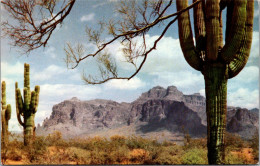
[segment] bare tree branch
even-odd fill
[[[88,27],[86,30],[89,42],[96,46],[94,53],[86,54],[86,50],[82,44],[73,45],[68,42],[64,48],[66,55],[65,61],[68,68],[75,69],[84,60],[90,57],[94,57],[98,56],[97,61],[101,79],[91,76],[86,77],[86,73],[83,73],[83,80],[88,84],[101,84],[112,79],[125,79],[129,80],[138,74],[146,61],[147,57],[152,51],[156,49],[157,44],[165,34],[170,26],[176,21],[178,16],[184,12],[192,8],[201,2],[201,0],[195,2],[186,8],[177,12],[171,14],[165,15],[172,4],[172,0],[167,1],[161,0],[157,1],[145,0],[140,3],[136,1],[120,1],[118,6],[117,11],[123,19],[119,21],[110,20],[106,23],[101,21],[99,31],[95,26],[94,30]],[[37,0],[33,1],[27,0],[2,0],[1,2],[14,20],[18,21],[18,24],[12,24],[7,21],[2,24],[4,32],[14,41],[14,45],[25,48],[26,52],[29,52],[35,49],[46,45],[56,27],[62,23],[64,19],[68,16],[76,0],[63,0],[62,5],[57,5],[58,0]],[[116,62],[107,51],[108,46],[116,41],[119,41],[124,48],[122,51],[127,62],[131,64],[135,67],[135,71],[128,77],[122,77],[118,76]],[[163,23],[167,23],[161,35],[156,39],[151,47],[147,47],[146,36],[147,32],[151,29],[162,24]],[[102,40],[104,32],[106,32],[114,37],[106,42]],[[136,36],[142,38],[141,44],[136,40]],[[143,58],[139,64],[138,57]],[[57,6],[59,6],[61,10],[56,10]],[[36,11],[41,11],[35,14]],[[54,11],[60,11],[57,13]]]
[[[42,46],[45,47],[53,32],[56,29],[57,25],[61,24],[66,17],[67,17],[71,10],[76,0],[68,0],[67,4],[63,7],[61,9],[57,14],[54,13],[54,9],[56,5],[56,0],[32,0],[34,1],[26,0],[3,0],[1,2],[6,10],[9,14],[16,22],[11,24],[8,20],[2,23],[2,28],[6,35],[10,37],[14,41],[13,45],[18,46],[25,49],[27,53]],[[36,10],[40,8],[40,12],[36,13]],[[66,0],[63,3],[64,5]],[[48,16],[47,18],[46,13]]]
[[[88,35],[91,41],[96,44],[98,49],[94,53],[83,56],[80,59],[79,57],[75,58],[76,57],[70,55],[70,49],[69,44],[65,49],[67,53],[67,59],[71,59],[67,62],[73,62],[71,67],[73,69],[77,67],[80,63],[82,61],[90,57],[101,56],[103,51],[105,51],[107,46],[121,38],[121,43],[126,47],[123,50],[124,55],[128,63],[132,64],[136,68],[135,72],[128,77],[120,77],[113,75],[110,71],[110,76],[107,72],[104,78],[104,71],[100,69],[101,80],[88,75],[87,77],[85,73],[83,73],[82,77],[84,81],[88,84],[101,84],[108,81],[112,79],[125,79],[129,80],[138,74],[141,69],[146,61],[148,54],[155,50],[158,43],[164,35],[170,26],[170,25],[174,23],[179,15],[184,12],[190,9],[196,5],[200,3],[200,1],[195,2],[186,8],[178,12],[165,16],[163,15],[166,11],[171,5],[173,1],[169,1],[165,7],[165,8],[158,10],[162,5],[160,0],[155,6],[157,13],[156,12],[157,17],[155,18],[153,22],[149,23],[146,12],[147,8],[146,7],[147,5],[144,1],[143,8],[139,7],[138,11],[143,19],[143,22],[138,22],[138,20],[134,18],[131,19],[126,22],[119,22],[119,28],[117,28],[115,24],[110,21],[108,24],[108,27],[110,34],[113,34],[114,38],[104,43],[99,43],[100,38],[100,34],[97,30],[91,32],[91,29],[88,29]],[[164,29],[162,33],[155,41],[153,46],[147,50],[145,35],[150,29],[164,21],[173,17],[176,16],[174,20],[170,21]],[[133,4],[127,5],[123,3],[122,9],[118,10],[129,17],[129,14],[132,10],[136,12],[133,8],[134,8]],[[132,39],[138,36],[142,37],[143,42],[139,48],[140,49],[136,49],[137,45]],[[142,57],[143,59],[139,65],[133,60],[139,58],[137,57]],[[130,6],[131,11],[127,11],[127,6]],[[116,31],[123,32],[123,33],[116,35]],[[133,29],[126,32],[124,29]],[[146,25],[140,28],[139,25]],[[127,28],[126,24],[130,27]]]
[[[127,77],[117,77],[117,75],[114,75],[114,77],[110,77],[102,80],[103,81],[92,80],[88,78],[83,74],[82,78],[83,78],[84,82],[85,80],[87,84],[101,84],[113,79],[125,79],[129,80],[133,78],[133,77],[137,75],[143,66],[146,60],[149,53],[156,49],[157,44],[162,38],[165,34],[170,26],[177,20],[177,17],[175,17],[174,20],[170,21],[170,22],[165,28],[161,34],[155,41],[153,47],[151,48],[142,55],[143,57],[144,55],[144,57],[141,63],[137,69],[131,76]]]
[[[102,44],[101,48],[96,51],[95,53],[91,54],[89,54],[81,58],[76,60],[77,64],[76,65],[72,67],[72,69],[76,68],[81,61],[91,56],[93,57],[97,55],[99,53],[107,47],[105,46],[107,46],[112,43],[118,39],[122,37],[127,37],[125,36],[140,34],[142,32],[147,31],[145,30],[149,29],[157,24],[162,21],[172,17],[180,14],[190,9],[199,3],[201,1],[197,1],[188,7],[180,11],[170,15],[164,17],[160,17],[158,18],[153,22],[145,27],[142,28],[137,30],[131,31],[129,31],[125,33],[118,35],[109,41],[103,44]]]

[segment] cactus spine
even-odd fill
[[[32,142],[35,135],[35,124],[34,120],[38,105],[39,101],[39,97],[40,87],[36,85],[34,91],[30,91],[30,75],[29,77],[30,72],[30,68],[29,64],[24,63],[24,80],[23,99],[22,97],[20,89],[18,88],[18,84],[16,81],[15,86],[16,92],[15,90],[16,102],[16,110],[18,122],[23,126],[24,130],[24,145],[30,145]],[[23,117],[23,122],[22,120]]]
[[[10,104],[6,105],[6,85],[5,81],[2,81],[1,86],[1,91],[2,95],[1,104],[2,105],[1,110],[2,129],[1,134],[1,139],[2,137],[1,141],[4,148],[8,142],[8,121],[10,120],[11,116],[11,106]]]
[[[195,31],[196,47],[194,45],[189,13],[187,10],[178,17],[178,24],[180,43],[184,56],[189,65],[204,74],[206,97],[207,129],[208,133],[207,137],[208,155],[209,164],[223,164],[224,158],[224,142],[226,126],[227,98],[227,81],[237,75],[245,66],[250,53],[250,49],[252,41],[253,24],[254,2],[253,0],[206,0],[208,1],[202,0],[198,5],[194,7],[194,27]],[[221,12],[225,8],[227,8],[226,26],[225,45],[223,45],[223,41]],[[177,10],[180,11],[188,6],[188,0],[177,0]],[[193,0],[194,2],[199,0]]]

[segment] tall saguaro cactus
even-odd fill
[[[32,143],[33,137],[35,134],[35,124],[34,120],[38,105],[39,101],[39,97],[40,87],[36,85],[34,91],[30,91],[30,75],[29,77],[30,72],[30,68],[29,64],[24,63],[24,80],[23,99],[22,97],[20,89],[18,88],[18,84],[16,81],[15,86],[16,92],[15,90],[16,102],[16,109],[18,122],[23,126],[24,130],[24,145],[28,145]],[[23,122],[22,120],[23,117]]]
[[[253,22],[254,4],[254,0],[206,0],[208,1],[202,0],[194,9],[194,23],[196,46],[194,44],[190,20],[188,11],[181,14],[178,18],[178,24],[180,43],[184,56],[190,66],[199,71],[204,75],[206,95],[207,128],[208,134],[207,133],[208,158],[209,164],[222,164],[224,160],[224,139],[226,127],[227,95],[227,81],[235,76],[243,69],[247,62],[249,56],[252,40]],[[225,41],[225,45],[223,46],[222,24],[221,13],[224,8],[227,8],[226,26]],[[179,11],[187,7],[188,7],[188,0],[177,0],[177,10]],[[194,3],[199,0],[193,0]]]
[[[10,104],[6,105],[6,85],[5,81],[2,81],[1,86],[1,95],[2,93],[1,103],[2,107],[1,108],[1,116],[2,124],[1,137],[1,141],[5,147],[6,143],[7,145],[8,139],[8,121],[10,120],[11,116],[11,106]]]

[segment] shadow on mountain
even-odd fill
[[[145,103],[143,108],[142,111],[142,116],[139,121],[147,122],[148,123],[144,125],[140,125],[140,126],[137,130],[137,132],[147,133],[152,132],[157,132],[166,130],[172,132],[172,133],[181,132],[186,132],[195,137],[201,137],[206,135],[206,126],[202,125],[201,120],[197,113],[187,107],[183,102],[171,101],[159,101],[152,100]],[[162,107],[164,108],[158,107],[162,105],[165,107]],[[158,105],[158,101],[160,104]],[[156,107],[154,106],[156,105],[158,106]],[[153,106],[151,107],[148,106]]]

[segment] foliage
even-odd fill
[[[190,149],[183,155],[182,159],[182,163],[185,164],[198,164],[203,165],[208,164],[207,161],[207,151],[204,149],[199,149],[193,148],[195,149]]]
[[[234,150],[235,149],[242,149],[242,148],[247,146],[247,143],[244,141],[242,139],[239,135],[230,133],[227,132],[225,136],[225,144],[226,148],[229,148]]]
[[[225,164],[245,164],[244,161],[244,160],[241,156],[230,153],[228,153],[225,158]]]
[[[63,164],[90,164],[94,165],[99,164],[161,164],[176,164],[180,165],[187,164],[207,164],[207,150],[205,140],[205,138],[198,138],[196,139],[190,138],[190,143],[187,145],[178,145],[173,142],[169,142],[165,141],[160,143],[154,140],[135,136],[126,137],[117,135],[113,136],[109,139],[97,136],[92,138],[80,139],[76,138],[67,140],[63,139],[61,134],[58,130],[45,137],[36,137],[31,146],[24,146],[22,140],[22,136],[19,136],[11,134],[11,140],[5,150],[1,149],[2,162],[7,164],[11,161],[19,161],[25,164],[54,164],[58,165]],[[226,154],[226,164],[253,164],[257,161],[252,162],[242,151],[244,149],[239,149],[235,146],[229,145]],[[244,142],[243,145],[247,145]]]
[[[250,146],[253,150],[254,159],[258,162],[259,160],[259,134],[258,130],[257,130],[250,141]]]

